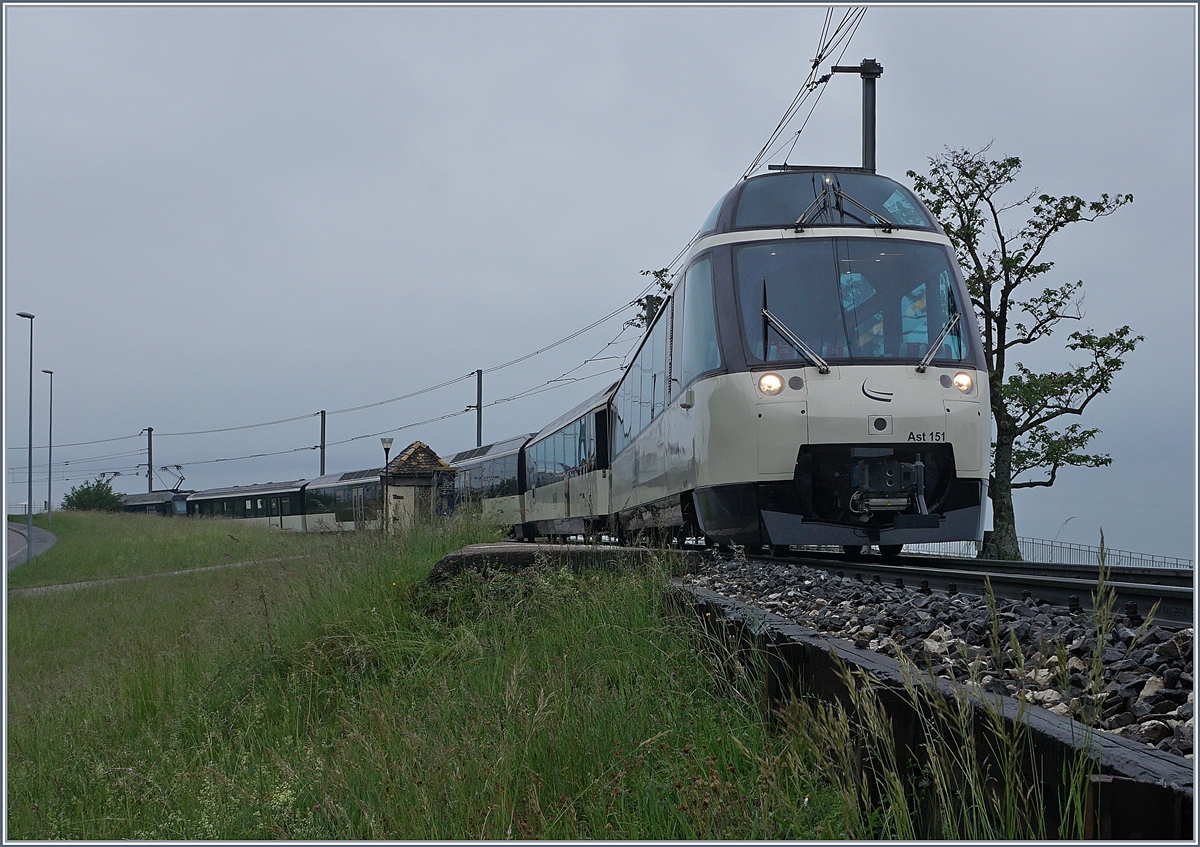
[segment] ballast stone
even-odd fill
[[[1096,642],[1090,618],[1050,604],[997,599],[1001,649],[1005,663],[1028,669],[1007,681],[993,670],[979,677],[982,689],[1010,696],[1022,696],[1055,712],[1081,718],[1098,711],[1104,728],[1181,756],[1190,757],[1194,703],[1192,658],[1194,630],[1174,632],[1152,624],[1141,631],[1120,622],[1101,644],[1102,690],[1095,702],[1086,695]],[[849,639],[858,647],[892,655],[902,653],[937,676],[967,683],[970,662],[991,663],[992,621],[984,599],[967,595],[923,594],[911,587],[899,588],[796,564],[754,562],[713,556],[701,561],[686,578],[691,583],[744,602],[763,605],[757,598],[769,597],[771,611],[828,634]],[[1054,644],[1066,645],[1065,688],[1057,668]],[[1019,662],[1010,642],[1014,635],[1021,655]]]

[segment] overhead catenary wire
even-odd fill
[[[598,360],[595,354],[585,360],[581,364],[557,377],[508,397],[499,398],[483,405],[487,408],[542,393],[575,383],[589,380],[623,369],[618,367],[579,377],[569,377],[570,374],[587,364]],[[398,432],[454,418],[473,411],[473,406],[464,409],[402,425],[326,443],[327,448]],[[319,450],[321,445],[312,445],[258,453],[209,459],[183,461],[175,463],[186,467],[191,466],[232,462]],[[140,472],[144,464],[131,467],[111,468],[93,473],[130,472]],[[614,343],[615,339],[604,346],[598,353],[602,352]],[[67,478],[57,478],[56,481],[72,481]]]
[[[827,31],[832,18],[833,7],[828,7],[818,48],[812,61],[808,75],[771,134],[742,176],[743,181],[759,168],[776,141],[789,125],[799,110],[814,91],[829,81],[831,74],[817,76],[820,66],[837,47],[842,44],[843,55],[866,12],[866,7],[850,7],[832,34]]]
[[[493,373],[528,360],[558,347],[603,324],[637,304],[637,299],[643,296],[654,286],[652,282],[642,290],[636,298],[623,304],[595,321],[543,347],[506,362],[484,369],[484,373]],[[284,424],[313,418],[320,415],[320,411],[278,419],[248,424],[199,430],[172,432],[154,432],[157,437],[176,437],[205,435],[231,432]],[[406,400],[444,388],[474,377],[475,371],[389,399],[328,411],[325,415],[330,416],[360,411]],[[133,435],[79,442],[74,442],[54,445],[63,448],[106,443],[142,437],[142,433]],[[7,449],[28,449],[22,446]],[[43,445],[34,449],[49,449]],[[78,462],[85,460],[72,460]]]
[[[616,336],[575,367],[552,379],[513,395],[484,404],[485,408],[535,395],[621,370],[624,365],[581,377],[569,376],[589,363],[600,360],[601,355],[620,340],[629,327],[623,326]],[[653,289],[657,282],[651,282],[642,289],[638,296],[582,328],[552,343],[525,355],[485,370],[485,372],[494,372],[522,362],[555,348],[599,326],[638,304],[639,299]],[[320,449],[320,445],[314,445],[235,456],[181,462],[177,464],[190,466],[241,461]],[[416,427],[453,418],[474,410],[469,408],[374,433],[358,435],[338,441],[326,443],[326,447],[334,446]],[[457,383],[474,376],[470,373],[417,391],[384,401],[328,412],[329,415],[371,408],[421,395]],[[320,413],[315,413],[255,424],[178,433],[156,433],[156,435],[202,435],[256,428],[312,418]],[[132,450],[125,453],[55,462],[56,467],[77,466],[93,462],[144,454],[146,450]],[[108,468],[102,471],[97,469],[93,473],[129,472],[140,471],[140,465],[133,468]],[[686,247],[671,261],[674,266],[686,252]]]
[[[794,133],[788,153],[784,158],[785,163],[789,158],[799,140],[801,134],[806,127],[827,88],[822,84],[816,98],[813,103],[799,129]],[[848,37],[841,51],[834,61],[835,65],[840,63],[850,43]],[[863,15],[859,15],[849,33],[851,39],[862,19]],[[780,144],[768,158],[773,158],[782,150],[784,145]],[[820,78],[827,81],[830,75]],[[865,15],[865,8],[862,13]]]

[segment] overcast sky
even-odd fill
[[[762,146],[807,74],[827,7],[63,7],[5,6],[5,459],[8,502],[25,501],[29,323],[14,313],[35,312],[35,502],[45,500],[49,368],[54,370],[54,443],[133,438],[54,449],[54,497],[103,470],[118,471],[117,491],[144,492],[145,427],[154,427],[154,465],[183,465],[187,489],[312,477],[320,470],[316,450],[240,459],[319,443],[319,413],[376,403],[510,361],[576,331],[638,296],[647,281],[638,272],[668,265]],[[1106,470],[1066,469],[1055,487],[1017,493],[1019,534],[1095,545],[1102,527],[1110,547],[1191,558],[1195,546],[1196,270],[1196,21],[1194,5],[1120,7],[872,6],[840,63],[878,58],[878,170],[901,180],[947,146],[981,148],[1023,158],[1022,186],[1056,194],[1134,193],[1135,203],[1101,222],[1076,225],[1051,243],[1052,281],[1085,280],[1087,324],[1104,331],[1127,323],[1147,339],[1083,422],[1104,430],[1093,446],[1115,460]],[[475,400],[474,377],[419,397],[327,417],[329,472],[381,465],[379,434],[427,442],[443,456],[475,445],[474,413],[391,433],[404,425],[461,411]],[[562,375],[587,376],[615,367],[636,338],[620,329],[627,312],[542,355],[484,376],[485,405],[540,386]],[[860,82],[848,74],[833,78],[790,157],[790,162],[859,165]],[[611,373],[484,408],[484,443],[537,429],[614,378]],[[1054,338],[1024,358],[1029,365],[1062,367],[1071,361]],[[301,417],[291,423],[203,435],[171,435]]]

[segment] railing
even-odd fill
[[[1056,564],[1093,565],[1099,562],[1100,547],[1018,536],[1018,543],[1022,558],[1027,561]],[[1104,551],[1106,566],[1111,567],[1193,569],[1193,561],[1189,559],[1166,557],[1115,549],[1105,547]],[[907,552],[954,557],[975,557],[977,553],[976,543],[969,542],[947,542],[931,544],[909,544],[904,547]]]

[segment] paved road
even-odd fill
[[[16,566],[26,562],[26,540],[27,524],[21,524],[7,523],[7,570],[11,570]],[[50,548],[58,538],[50,532],[35,526],[33,530],[33,556],[37,556]]]

